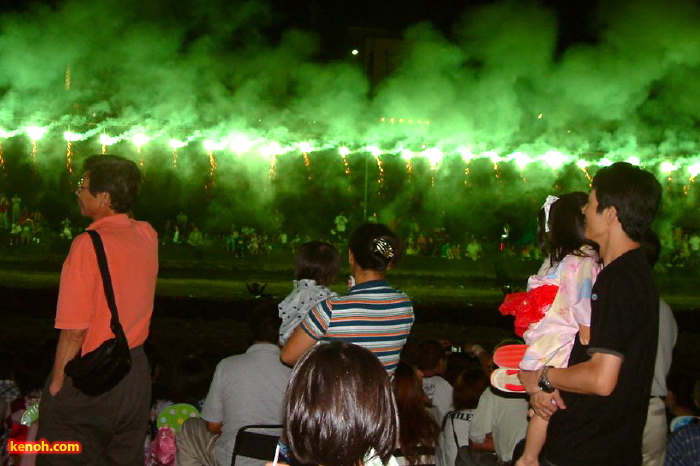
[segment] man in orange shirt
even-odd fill
[[[103,394],[91,397],[78,391],[64,372],[66,364],[81,351],[84,355],[114,336],[109,328],[110,314],[92,241],[85,232],[74,239],[62,270],[55,326],[60,332],[53,369],[41,402],[38,438],[50,441],[77,441],[83,444],[79,459],[72,455],[39,455],[37,464],[96,464],[99,460],[114,464],[133,465],[143,461],[143,441],[147,426],[150,403],[150,369],[142,346],[148,335],[153,306],[158,266],[158,247],[157,232],[147,223],[134,220],[128,214],[136,198],[141,176],[135,163],[118,156],[109,155],[95,155],[85,161],[85,174],[76,191],[81,214],[94,220],[88,229],[97,231],[102,238],[112,281],[119,318],[131,350],[132,366],[128,374],[114,388]]]

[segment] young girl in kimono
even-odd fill
[[[582,344],[588,344],[590,337],[591,297],[592,286],[602,266],[593,243],[584,238],[585,219],[581,210],[588,201],[584,192],[574,192],[557,197],[549,195],[539,214],[538,237],[545,259],[538,273],[529,278],[526,292],[509,294],[499,309],[504,315],[515,315],[515,333],[523,337],[528,347],[505,349],[494,356],[495,362],[503,367],[492,374],[492,384],[501,390],[519,392],[525,391],[517,380],[517,370],[507,368],[517,365],[520,370],[535,371],[545,366],[566,367],[575,339],[579,338]],[[515,466],[535,466],[539,464],[538,457],[546,438],[547,421],[537,416],[533,416],[528,426],[525,449]]]

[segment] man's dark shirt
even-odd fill
[[[605,353],[622,357],[622,363],[616,387],[609,397],[561,392],[568,409],[557,411],[550,421],[544,453],[546,460],[557,466],[628,465],[641,465],[641,445],[653,375],[658,333],[659,297],[645,254],[638,248],[624,254],[605,267],[598,276],[592,291],[591,339],[588,346],[581,345],[577,337],[569,362],[570,366],[588,360],[593,353]]]

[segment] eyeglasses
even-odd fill
[[[80,186],[76,188],[75,193],[76,196],[80,196],[81,192],[84,190],[90,189],[89,188],[84,186]]]

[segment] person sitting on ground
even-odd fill
[[[331,297],[335,297],[338,295],[328,288],[336,278],[340,265],[340,257],[335,247],[328,243],[320,241],[311,241],[301,245],[297,252],[295,260],[295,278],[293,282],[294,289],[279,305],[279,315],[282,321],[279,331],[279,342],[283,346],[301,321],[315,305]]]
[[[416,366],[422,374],[422,386],[432,405],[436,407],[438,415],[437,421],[441,424],[444,417],[452,408],[453,387],[443,378],[446,370],[446,354],[444,345],[436,340],[425,340],[418,344],[415,351],[415,358]]]
[[[442,426],[441,443],[442,465],[454,465],[460,447],[469,445],[469,439],[470,425],[481,395],[489,386],[489,377],[481,368],[474,368],[465,370],[460,374],[453,388],[453,411],[448,412],[444,419]]]
[[[196,247],[201,245],[203,240],[203,236],[200,230],[193,224],[190,232],[187,239],[187,244],[191,246]]]
[[[434,465],[436,457],[435,451],[440,431],[434,410],[422,388],[420,379],[415,369],[408,364],[400,361],[394,374],[393,385],[393,390],[399,414],[399,450],[396,455],[399,464],[416,465]]]
[[[340,341],[334,341],[329,344],[317,345],[304,354],[293,369],[284,402],[285,412],[282,438],[288,447],[290,460],[295,464],[314,466],[361,466],[398,465],[392,455],[397,444],[399,425],[398,412],[387,373],[380,361],[369,351],[359,346]]]
[[[240,427],[251,424],[281,424],[284,392],[291,371],[280,362],[277,343],[280,320],[277,314],[277,305],[267,301],[251,311],[248,318],[248,327],[253,340],[252,346],[243,354],[226,358],[218,364],[200,418],[191,418],[186,421],[177,436],[177,462],[178,466],[199,465],[213,466],[230,464],[237,432]],[[240,465],[260,465],[262,462],[243,458]]]
[[[292,334],[282,350],[282,361],[291,366],[311,347],[318,341],[340,340],[361,345],[369,349],[377,356],[391,375],[399,361],[400,354],[414,321],[413,308],[407,295],[391,288],[385,280],[386,272],[399,261],[402,251],[401,240],[384,224],[363,224],[353,231],[349,240],[349,261],[355,282],[348,295],[322,301],[311,310]]]

